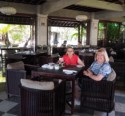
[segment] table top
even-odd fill
[[[31,48],[19,47],[1,47],[1,50],[29,50],[33,48]]]
[[[81,67],[79,68],[75,66],[66,66],[64,67],[63,67],[58,70],[53,69],[41,68],[43,67],[38,68],[38,72],[40,72],[44,75],[49,76],[53,76],[51,77],[58,76],[60,78],[61,77],[65,77],[69,78],[69,77],[73,78],[77,77],[77,74],[78,76],[80,72],[84,70],[84,67]],[[77,73],[67,74],[63,72],[64,69],[68,70],[72,70],[77,71]]]

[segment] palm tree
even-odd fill
[[[74,33],[71,38],[76,37],[80,40],[78,41],[82,41],[81,42],[85,39],[86,35],[86,24],[85,23],[81,25],[80,26],[80,31],[79,33],[79,28],[78,27],[74,29],[78,30],[77,31],[77,33]]]
[[[21,42],[23,39],[25,35],[27,38],[25,41],[27,44],[25,44],[26,46],[31,38],[31,33],[28,37],[28,34],[26,34],[30,32],[29,24],[28,26],[26,25],[15,25],[5,24],[1,24],[0,33],[2,36],[2,43],[6,45],[7,47],[11,45],[11,46],[14,45],[16,44],[14,43],[21,43]]]
[[[0,29],[0,33],[2,36],[2,43],[6,45],[8,47],[10,44],[10,42],[8,38],[8,33],[10,29],[10,25],[8,23],[7,25],[5,24],[3,25],[1,25]]]

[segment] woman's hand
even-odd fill
[[[58,62],[60,65],[63,61],[63,58],[59,58]]]
[[[89,77],[93,74],[92,73],[90,70],[85,70],[87,71],[83,71],[83,74]]]

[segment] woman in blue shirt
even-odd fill
[[[108,77],[108,76],[111,72],[112,71],[111,67],[109,63],[109,59],[106,51],[104,48],[102,48],[98,50],[95,55],[95,60],[87,70],[83,72],[83,74],[96,81],[99,81],[103,79],[104,77]]]

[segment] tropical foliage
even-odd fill
[[[105,26],[104,28],[104,23],[99,23],[99,27],[97,28],[99,28],[98,33],[98,40],[103,40],[105,37],[104,32]]]
[[[7,47],[15,45],[19,45],[20,44],[25,43],[31,39],[31,26],[29,25],[19,25],[5,24],[0,24],[0,33],[1,37],[0,40],[1,44],[7,46]]]
[[[102,23],[104,22],[100,22],[99,24],[98,39],[98,43],[101,42],[104,44],[102,45],[107,44],[108,46],[109,42],[111,45],[111,43],[115,43],[119,41],[121,37],[120,36],[121,31],[120,30],[120,24],[118,23],[108,22]]]
[[[73,37],[77,37],[78,38],[80,36],[80,41],[82,42],[82,41],[85,41],[86,40],[86,23],[83,24],[80,26],[80,33],[78,32],[78,27],[74,29],[76,29],[76,33],[74,33],[71,37],[72,39]],[[80,35],[79,35],[80,34]]]
[[[120,27],[118,26],[121,26],[117,23],[108,23],[107,26],[107,37],[108,41],[111,41],[113,43],[119,40]]]

